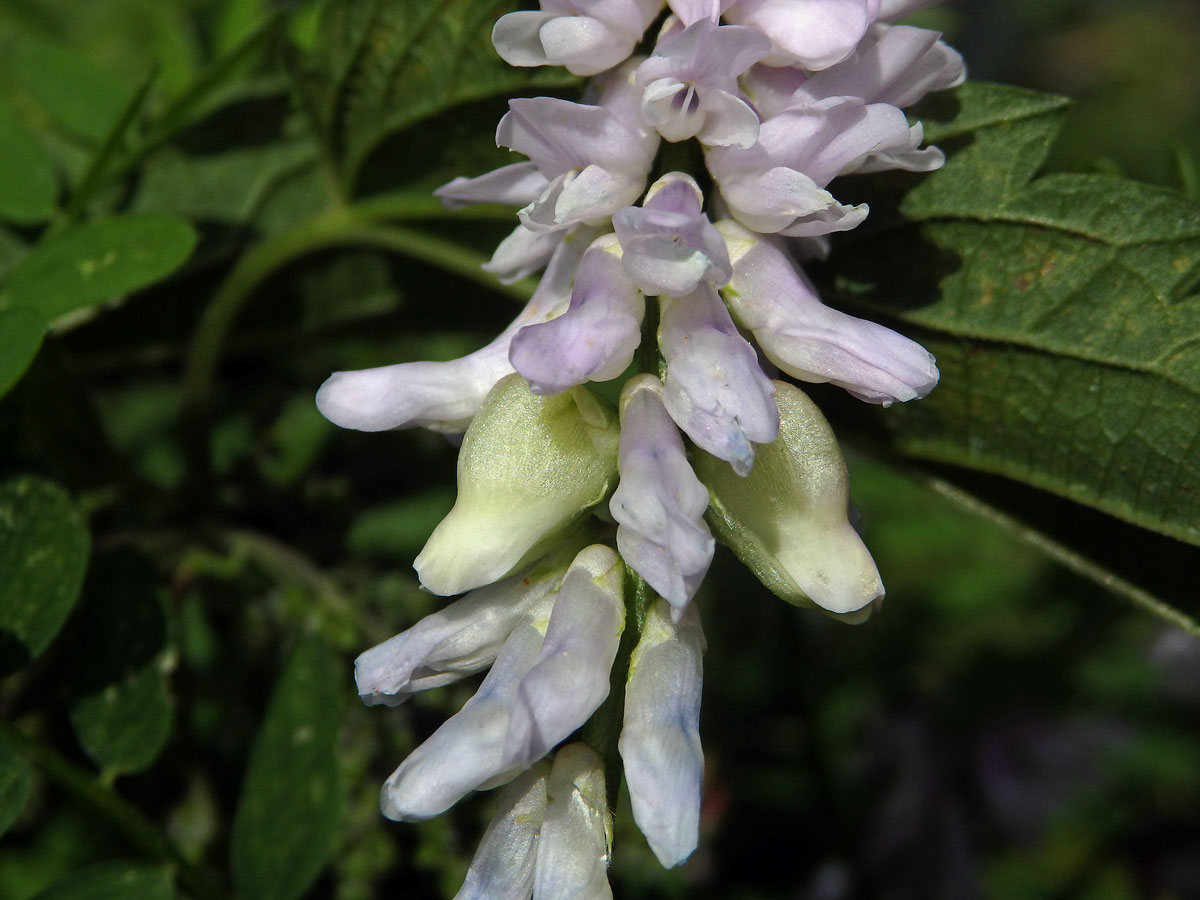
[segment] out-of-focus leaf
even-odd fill
[[[122,296],[164,278],[185,262],[191,254],[196,241],[196,234],[190,225],[174,217],[157,214],[137,214],[89,222],[47,238],[27,254],[13,271],[0,302],[8,306],[30,308],[49,320],[70,311]]]
[[[152,566],[134,551],[118,551],[99,560],[89,582],[87,598],[80,611],[80,632],[83,636],[76,650],[76,700],[71,704],[70,718],[81,745],[99,768],[113,774],[139,771],[154,762],[170,734],[172,708],[161,660],[166,638],[165,618],[156,587],[156,574]]]
[[[578,80],[555,67],[517,69],[502,62],[491,45],[490,32],[497,18],[517,6],[509,0],[408,0],[402,4],[383,0],[363,0],[356,3],[327,3],[315,60],[299,83],[300,98],[352,184],[363,161],[382,138],[454,105],[490,96],[511,95],[528,88],[573,84]]]
[[[0,46],[0,84],[22,94],[68,131],[97,142],[106,136],[128,102],[132,89],[107,71],[78,54],[27,33],[21,33]]]
[[[58,632],[78,597],[89,554],[88,528],[64,491],[56,484],[37,477],[24,476],[0,483],[0,675],[10,674],[40,654]]]
[[[23,810],[31,788],[32,778],[28,765],[23,758],[12,751],[7,745],[0,743],[0,838],[12,826]]]
[[[238,896],[250,900],[294,900],[302,895],[330,858],[344,799],[338,780],[335,748],[343,701],[338,687],[344,677],[326,646],[316,638],[308,638],[295,649],[274,692],[267,714],[253,746],[233,827],[231,853],[234,882]]]
[[[310,142],[287,142],[232,150],[224,153],[201,156],[188,156],[174,149],[166,149],[146,162],[135,203],[136,209],[164,211],[192,219],[237,224],[252,221],[275,187],[313,160],[315,151]]]
[[[0,398],[17,383],[37,354],[46,331],[46,322],[39,316],[25,308],[0,309]]]
[[[165,869],[124,862],[108,862],[92,866],[68,876],[36,895],[32,900],[173,900],[176,894],[170,875]]]
[[[1182,540],[1200,544],[1200,296],[1194,291],[1200,271],[1200,207],[1172,192],[1103,176],[1053,175],[1031,181],[1058,127],[1063,101],[1013,88],[975,84],[937,99],[922,112],[930,138],[949,152],[948,164],[903,195],[898,216],[888,216],[886,197],[874,228],[850,239],[830,258],[839,295],[848,307],[877,318],[900,317],[938,359],[943,381],[929,397],[882,413],[895,448],[905,455],[1005,475]]]
[[[354,523],[347,537],[347,547],[355,557],[372,556],[382,558],[409,561],[418,552],[440,520],[449,512],[454,503],[454,492],[448,486],[434,489],[399,502],[376,507],[365,511]]]
[[[53,172],[34,135],[9,103],[0,95],[0,217],[23,224],[39,223],[46,220],[54,210],[57,188]]]

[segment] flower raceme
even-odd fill
[[[543,97],[513,99],[495,139],[527,160],[446,184],[435,193],[451,208],[494,202],[517,208],[515,227],[483,268],[509,283],[544,269],[539,285],[515,320],[485,348],[450,362],[411,362],[332,375],[316,395],[319,410],[342,427],[371,431],[418,426],[460,435],[457,501],[414,562],[422,586],[437,595],[465,595],[357,659],[355,680],[366,703],[399,704],[412,694],[486,671],[475,695],[399,765],[382,790],[384,814],[409,821],[435,816],[472,791],[506,785],[459,898],[605,898],[611,837],[609,774],[619,754],[636,822],[663,866],[679,865],[697,846],[703,757],[698,728],[704,642],[696,596],[720,540],[778,597],[852,622],[865,620],[884,597],[880,574],[848,517],[848,477],[835,437],[815,404],[780,373],[801,382],[827,382],[882,407],[923,397],[939,380],[932,355],[892,330],[824,305],[793,253],[803,244],[828,249],[828,235],[855,228],[870,211],[837,201],[835,178],[849,173],[935,170],[944,159],[902,109],[963,79],[962,59],[931,31],[891,23],[929,0],[668,0],[568,0],[542,0],[539,9],[506,14],[494,26],[493,41],[502,58],[517,66],[561,65],[590,79],[582,103]],[[610,382],[616,408],[588,385]]]

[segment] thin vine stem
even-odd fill
[[[223,900],[224,895],[212,873],[189,862],[160,828],[115,793],[112,788],[75,765],[58,752],[9,722],[0,721],[0,738],[61,787],[100,816],[132,847],[142,853],[174,868],[180,887],[196,900]]]

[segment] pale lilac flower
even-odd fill
[[[702,656],[705,646],[698,610],[690,604],[680,617],[660,598],[648,610],[641,638],[633,653],[626,690],[623,725],[619,743],[634,819],[662,865],[668,868],[682,863],[697,847],[703,766],[699,721],[702,686]]]
[[[540,0],[541,11],[519,11],[502,16],[493,28],[492,41],[499,55],[511,65],[522,67],[549,65],[563,65],[575,75],[593,76],[626,60],[662,6],[662,0]]]
[[[735,272],[726,292],[730,307],[740,324],[751,331],[765,356],[783,371],[805,382],[832,382],[860,399],[885,405],[924,396],[936,385],[939,376],[933,356],[917,343],[875,322],[851,316],[822,304],[806,276],[776,240],[752,233],[727,219],[717,224],[730,249]]]
[[[448,719],[397,768],[384,785],[381,802],[385,816],[400,820],[420,820],[439,814],[473,790],[502,783],[529,766],[584,723],[606,697],[609,689],[609,673],[624,624],[623,567],[612,549],[597,544],[580,552],[571,564],[554,599],[548,622],[538,616],[540,605],[526,614],[510,632],[479,689],[457,714]]]
[[[489,203],[521,207],[533,202],[547,187],[549,182],[533,162],[528,161],[504,166],[473,178],[459,176],[432,192],[450,209],[457,209],[476,204]]]
[[[524,327],[513,338],[509,353],[512,366],[530,382],[530,389],[537,394],[554,394],[587,381],[607,381],[616,377],[627,368],[640,341],[645,300],[623,269],[620,245],[616,236],[609,233],[596,239],[581,260],[568,309],[556,318]]]
[[[661,295],[680,296],[691,293],[703,281],[718,287],[726,283],[732,273],[723,239],[702,211],[702,194],[694,179],[685,173],[671,172],[651,186],[641,207],[627,207],[614,214],[613,223],[623,251],[623,264],[628,275],[643,293],[653,296]]]
[[[538,762],[514,781],[503,792],[498,809],[488,826],[475,853],[462,886],[453,900],[499,900],[503,898],[529,898],[533,893],[537,850],[548,799],[547,784],[551,766],[549,762]]]
[[[708,145],[748,147],[758,138],[759,117],[739,95],[737,77],[770,51],[770,42],[756,29],[736,26],[719,26],[707,18],[701,18],[681,31],[660,39],[653,55],[639,65],[636,76],[638,86],[642,89],[641,109],[643,118],[667,140],[673,142],[695,137]]]
[[[523,768],[541,757],[583,724],[607,697],[610,687],[610,672],[625,623],[625,611],[623,590],[624,566],[615,552],[604,545],[595,545],[582,550],[571,565],[556,598],[539,655],[520,683],[509,720],[504,752],[509,763]]]
[[[616,542],[622,558],[680,614],[698,588],[712,559],[715,543],[702,517],[708,505],[708,493],[691,470],[681,438],[662,403],[662,383],[654,376],[641,374],[626,384],[621,397],[620,482],[609,503],[610,513],[618,524]]]
[[[528,156],[548,182],[540,196],[520,211],[521,223],[535,231],[554,231],[577,223],[602,224],[620,208],[634,202],[643,192],[657,140],[630,129],[615,112],[603,106],[590,106],[548,97],[511,99],[509,112],[502,118],[497,130],[497,143]]]
[[[611,900],[613,894],[606,878],[612,843],[612,818],[607,801],[603,761],[597,753],[585,744],[576,742],[563,747],[555,755],[547,786],[548,799],[537,847],[533,896],[540,900]]]
[[[550,318],[569,304],[571,283],[580,260],[595,232],[583,227],[562,240],[532,298],[512,323],[485,347],[466,356],[446,362],[417,361],[355,371],[335,372],[317,391],[316,404],[321,413],[336,425],[365,432],[420,426],[453,434],[465,431],[494,384],[514,371],[509,361],[509,347],[514,336],[524,326]]]
[[[772,40],[773,52],[765,61],[772,65],[797,65],[803,69],[820,70],[848,57],[879,13],[879,0],[738,0],[724,15],[729,22],[756,27]]]
[[[558,554],[508,578],[480,588],[420,620],[416,625],[359,655],[355,662],[355,677],[360,697],[369,705],[400,705],[414,693],[449,684],[490,667],[513,629],[524,620],[537,621],[548,617],[554,593],[561,583],[567,559]]]
[[[778,428],[778,416],[770,382],[760,369],[754,349],[739,335],[714,288],[702,283],[693,294],[678,298],[663,297],[659,342],[667,366],[663,397],[665,407],[679,427],[699,446],[732,464],[735,470],[744,475],[753,466],[754,444],[774,441]]]
[[[912,137],[907,120],[898,108],[885,104],[866,104],[856,98],[836,97],[787,110],[761,124],[759,142],[751,148],[711,148],[706,152],[707,163],[734,218],[754,231],[803,237],[847,230],[862,221],[867,211],[865,206],[848,207],[838,203],[824,188],[837,175],[854,170],[871,154],[910,149]]]

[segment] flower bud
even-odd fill
[[[724,541],[770,590],[796,606],[814,604],[836,614],[863,612],[856,620],[864,619],[870,605],[884,595],[881,579],[868,550],[848,520],[848,487],[845,463],[830,426],[812,401],[797,387],[775,381],[775,399],[780,411],[779,437],[775,442],[760,446],[753,470],[746,476],[738,476],[728,464],[707,454],[697,454],[694,468],[711,493],[710,522],[720,539]]]
[[[612,896],[606,873],[612,840],[612,817],[607,804],[603,763],[599,755],[584,743],[571,743],[556,752],[548,782],[548,800],[537,850],[534,896],[542,900],[611,900]]]
[[[497,382],[465,434],[458,460],[458,496],[454,507],[437,527],[414,563],[422,585],[435,594],[452,595],[496,581],[537,556],[549,542],[607,496],[617,477],[618,430],[614,414],[585,388],[574,388],[553,396],[535,396],[520,375],[513,374]]]

